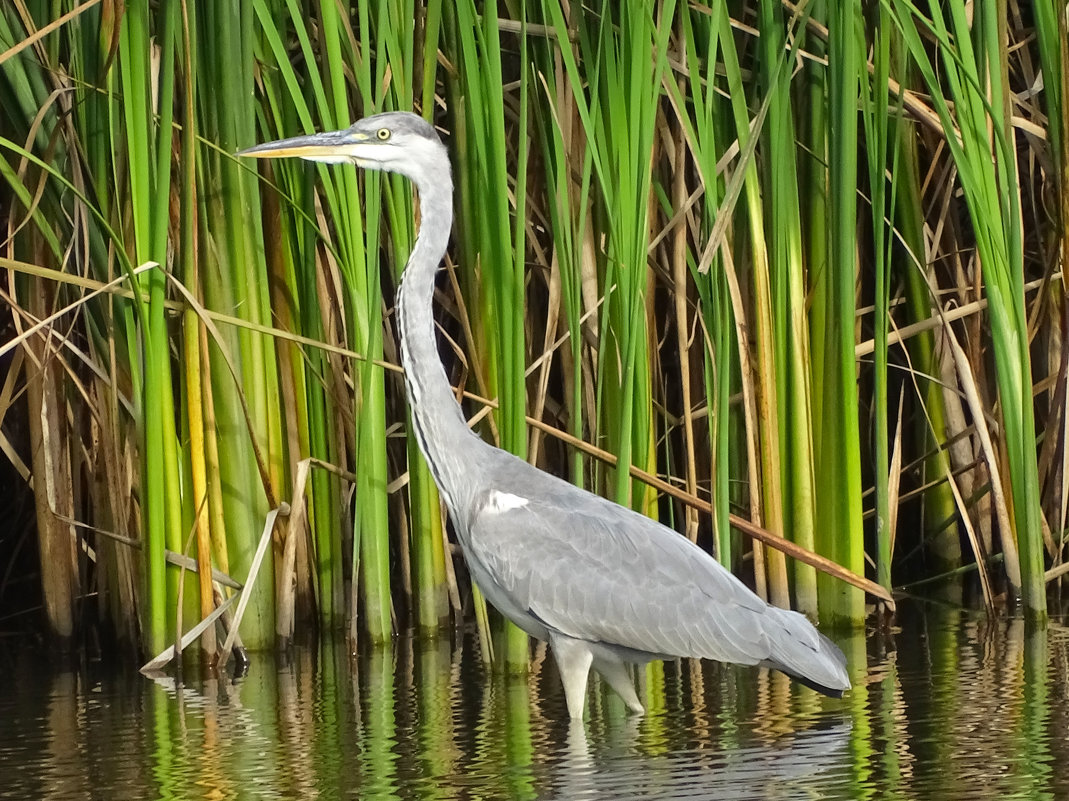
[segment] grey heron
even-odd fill
[[[701,548],[663,524],[573,485],[487,443],[469,428],[439,358],[434,331],[432,302],[436,272],[445,253],[452,224],[452,176],[447,152],[432,125],[414,113],[388,112],[364,118],[345,130],[290,138],[254,146],[238,154],[257,157],[294,157],[393,172],[408,177],[419,193],[422,222],[397,293],[396,306],[406,386],[416,438],[450,515],[471,575],[492,605],[530,635],[550,644],[562,679],[570,717],[582,718],[589,671],[592,666],[636,714],[644,712],[627,665],[690,656],[778,669],[826,695],[840,696],[850,685],[843,653],[799,613],[770,606]]]

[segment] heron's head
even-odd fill
[[[327,163],[353,163],[363,168],[396,172],[417,180],[433,174],[443,162],[447,165],[445,149],[432,125],[418,115],[407,112],[386,112],[361,119],[347,129],[290,138],[261,144],[238,152],[240,156],[267,158],[297,157]]]

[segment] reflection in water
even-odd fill
[[[536,649],[528,677],[498,675],[483,668],[474,641],[404,639],[352,661],[342,644],[296,651],[282,664],[261,655],[243,680],[211,679],[182,686],[166,676],[154,682],[97,668],[59,673],[26,652],[0,654],[0,798],[25,799],[394,799],[537,799],[666,798],[752,799],[1069,798],[1064,766],[1069,753],[1065,732],[1069,723],[1069,636],[1058,624],[1042,629],[953,609],[903,609],[896,631],[840,641],[854,670],[855,689],[842,701],[827,700],[777,674],[695,661],[653,665],[638,676],[650,713],[641,719],[628,716],[616,695],[595,685],[587,724],[570,723],[555,667],[543,648]]]
[[[546,797],[565,799],[646,798],[743,799],[782,799],[808,797],[815,787],[825,788],[835,780],[831,767],[847,764],[850,726],[847,722],[827,729],[805,730],[768,745],[753,745],[724,750],[715,749],[676,751],[666,741],[652,755],[644,748],[657,743],[643,742],[638,721],[632,721],[616,731],[615,742],[598,758],[592,756],[583,724],[570,724],[567,749],[555,770],[548,776]]]

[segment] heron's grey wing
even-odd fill
[[[484,503],[472,523],[470,548],[516,605],[529,611],[551,628],[575,638],[606,643],[656,655],[697,656],[752,665],[769,658],[771,648],[765,626],[760,624],[770,608],[710,556],[673,531],[637,513],[563,483],[520,503]]]
[[[708,554],[677,533],[644,516],[532,469],[523,495],[517,481],[514,494],[491,489],[473,511],[467,546],[515,607],[526,610],[551,629],[571,637],[621,647],[652,656],[693,656],[743,664],[768,664],[834,693],[850,687],[843,654],[800,614],[769,606]]]

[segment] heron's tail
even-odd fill
[[[841,697],[844,691],[850,689],[851,683],[846,670],[846,659],[841,650],[828,638],[816,630],[810,622],[799,613],[770,607],[769,613],[775,615],[778,630],[770,634],[772,647],[770,655],[762,664],[785,673],[804,685],[831,697]]]

